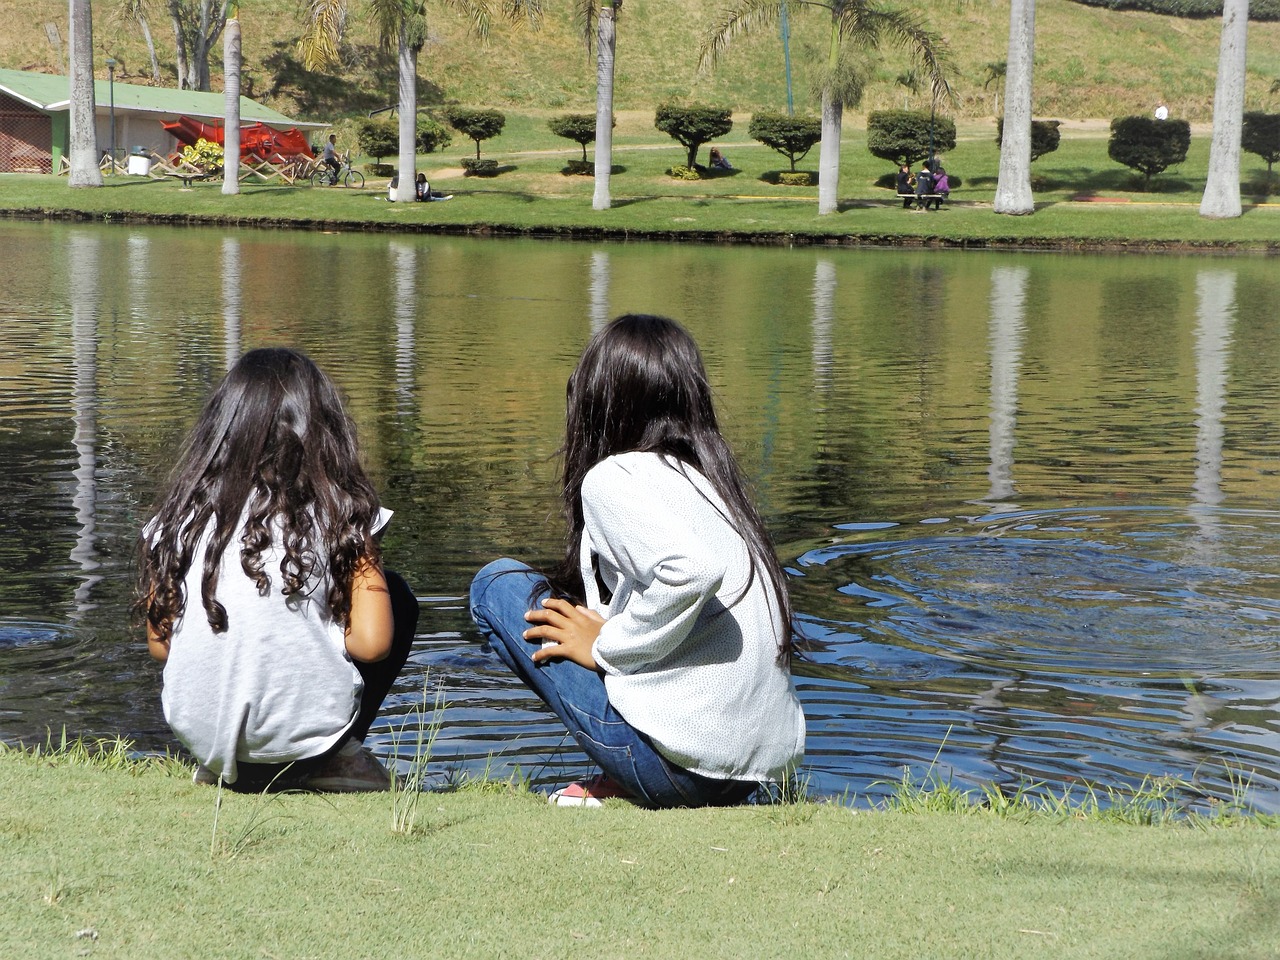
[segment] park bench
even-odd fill
[[[194,182],[201,182],[222,177],[222,172],[221,168],[208,171],[192,171],[177,170],[173,172],[166,173],[165,176],[172,178],[181,180],[185,187],[191,187]]]
[[[934,202],[936,208],[940,209],[942,202],[948,198],[948,195],[931,193],[931,194],[918,195],[914,193],[906,194],[898,193],[897,198],[901,201],[905,201],[909,200],[917,202],[917,209],[919,201],[924,201],[924,208],[927,209],[930,202]]]

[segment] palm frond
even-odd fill
[[[574,21],[582,34],[588,57],[590,57],[594,45],[597,16],[597,0],[574,0]]]
[[[447,5],[456,13],[462,16],[469,23],[471,31],[478,37],[487,40],[493,19],[493,13],[488,0],[446,0]]]
[[[698,70],[713,68],[735,38],[748,35],[763,27],[776,23],[779,19],[781,6],[779,0],[741,0],[723,12],[707,31],[700,46]]]
[[[953,71],[949,49],[945,39],[928,28],[923,18],[913,14],[889,9],[879,9],[861,3],[850,5],[856,10],[847,20],[841,19],[841,34],[870,49],[877,49],[882,42],[888,42],[911,53],[929,78],[933,98],[954,101],[954,95],[946,75]]]
[[[509,22],[524,24],[535,30],[540,29],[542,18],[542,0],[503,0],[503,15]]]
[[[346,0],[308,0],[304,15],[303,29],[297,47],[302,62],[308,70],[321,69],[339,64],[339,46],[345,26],[346,16]]]

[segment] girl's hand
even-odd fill
[[[555,644],[534,652],[532,658],[536,665],[552,659],[566,659],[593,671],[598,669],[592,653],[593,645],[605,621],[601,615],[583,606],[576,606],[563,599],[549,598],[542,601],[543,610],[531,610],[525,614],[525,620],[536,625],[523,633],[524,639],[549,641]]]

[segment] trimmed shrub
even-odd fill
[[[803,158],[821,138],[821,121],[817,118],[760,113],[754,115],[749,126],[749,135],[754,139],[773,149],[789,159],[791,173],[795,173],[796,163]]]
[[[1059,128],[1062,122],[1055,120],[1033,120],[1031,122],[1031,152],[1030,159],[1032,163],[1042,156],[1057,150],[1060,142],[1060,135]],[[1004,118],[1000,117],[997,124],[997,134],[995,141],[998,146],[1002,146],[1003,128]]]
[[[594,176],[594,162],[586,160],[569,160],[562,171],[563,175]]]
[[[817,185],[818,179],[814,174],[807,172],[798,172],[793,171],[779,173],[777,177],[777,184],[787,186],[813,186]]]
[[[690,166],[684,165],[675,165],[667,172],[670,176],[676,179],[689,181],[696,180],[700,180],[701,176],[698,170]]]
[[[391,118],[360,118],[356,128],[356,137],[361,153],[373,157],[376,162],[380,162],[383,157],[393,157],[399,154],[399,134],[397,122]]]
[[[574,141],[582,147],[582,162],[587,162],[587,145],[595,141],[596,135],[596,119],[594,114],[565,114],[552,117],[548,120],[548,127],[553,134]]]
[[[1252,111],[1244,113],[1241,144],[1242,149],[1258,156],[1267,163],[1268,179],[1271,177],[1273,164],[1280,160],[1280,114]]]
[[[480,144],[485,140],[493,138],[500,134],[505,124],[505,115],[499,111],[491,109],[483,110],[458,107],[451,107],[446,110],[445,118],[449,125],[475,142],[476,146],[476,161],[480,161]]]
[[[370,176],[379,177],[392,177],[395,173],[395,169],[394,165],[377,162],[371,162],[364,165],[365,170]]]
[[[1148,190],[1152,176],[1184,161],[1190,144],[1190,124],[1184,120],[1159,120],[1147,117],[1131,116],[1112,119],[1108,154],[1111,159],[1144,174],[1143,190]]]
[[[875,156],[893,163],[897,166],[904,164],[913,165],[929,157],[931,146],[934,154],[952,151],[956,143],[956,128],[953,120],[918,111],[888,110],[872,112],[868,117],[867,125],[868,137],[867,142],[868,150]]]
[[[696,155],[702,144],[725,135],[732,129],[732,111],[727,108],[698,104],[685,105],[669,102],[658,105],[655,113],[655,127],[682,144],[686,149],[687,156],[686,167],[696,168]]]
[[[418,146],[424,153],[431,153],[437,150],[442,151],[451,145],[453,139],[448,129],[438,121],[430,117],[418,117],[416,131],[416,138]]]
[[[461,165],[466,176],[496,176],[498,172],[498,164],[496,160],[488,159],[479,159],[467,157],[461,160]]]

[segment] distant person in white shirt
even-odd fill
[[[1168,119],[1169,113],[1168,107],[1164,103],[1160,103],[1155,110],[1155,118],[1162,121]]]

